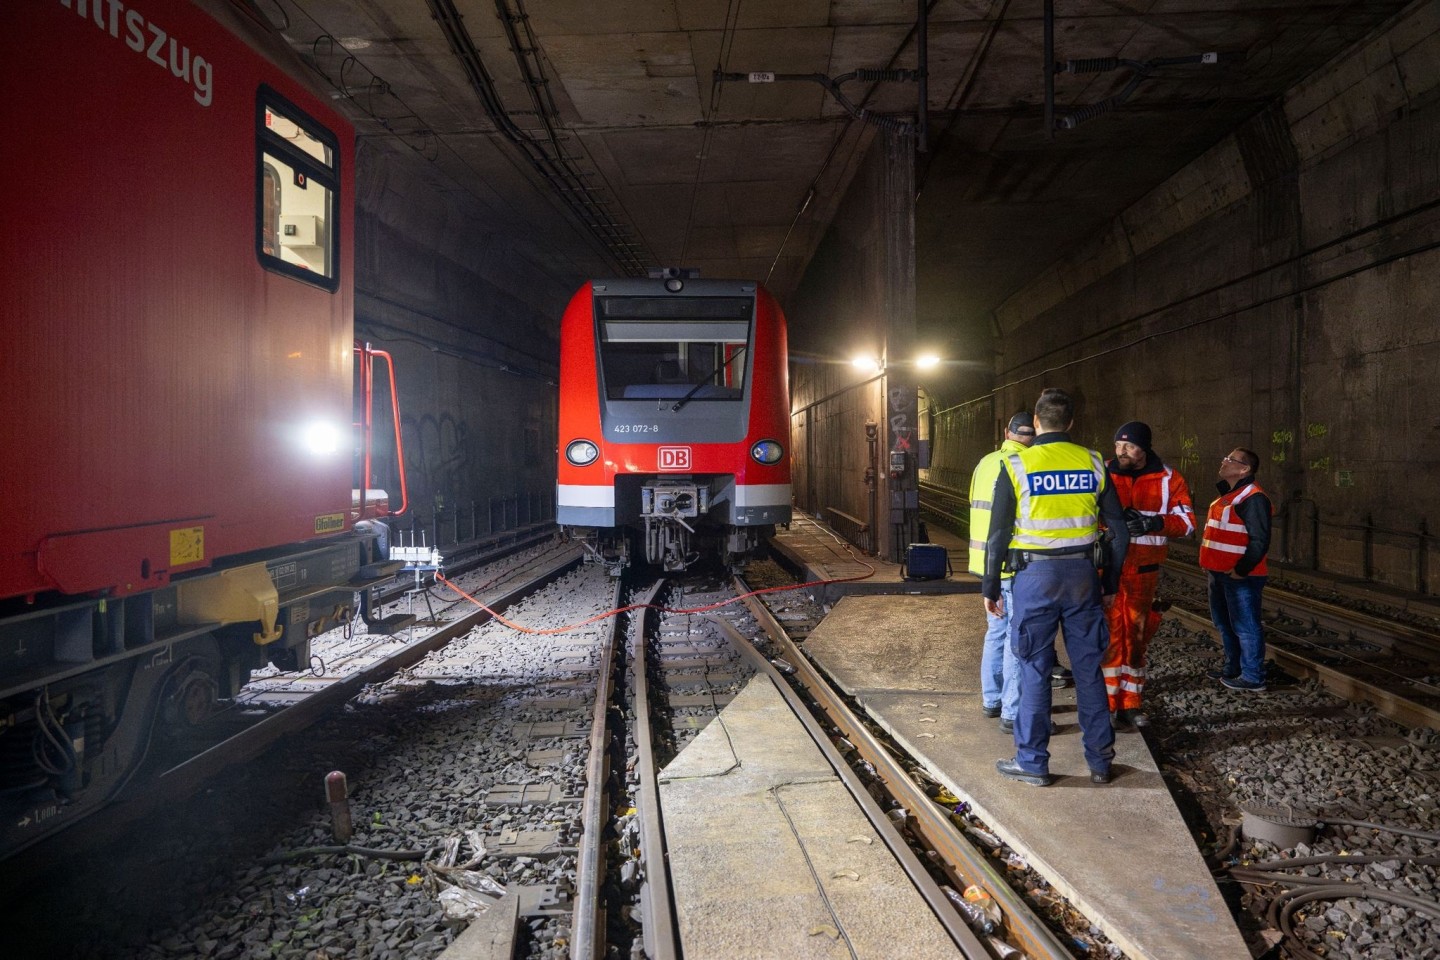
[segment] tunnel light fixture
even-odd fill
[[[917,369],[922,370],[929,370],[937,367],[940,363],[940,357],[934,354],[925,354],[918,357],[915,362]]]
[[[883,366],[880,360],[876,357],[865,355],[856,355],[851,362],[852,366],[861,371],[868,374],[878,374],[883,370]]]

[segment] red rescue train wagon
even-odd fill
[[[160,0],[30,0],[0,4],[5,227],[0,236],[4,403],[0,427],[6,509],[0,515],[0,857],[96,807],[128,779],[159,725],[195,723],[267,660],[292,669],[308,665],[310,636],[351,617],[357,586],[378,572],[376,536],[355,524],[387,507],[356,469],[357,383],[366,397],[372,357],[353,340],[354,135],[350,124],[276,62],[295,62],[271,29],[238,3]]]
[[[634,551],[646,562],[676,571],[705,556],[732,562],[753,551],[776,527],[791,520],[788,373],[785,317],[773,297],[755,282],[699,279],[671,270],[652,278],[588,282],[571,300],[561,324],[557,521],[592,547],[592,555],[617,569],[629,562]]]

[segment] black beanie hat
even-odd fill
[[[1117,431],[1114,437],[1115,442],[1126,441],[1147,450],[1151,448],[1152,439],[1151,428],[1146,423],[1138,421],[1131,421],[1121,426]]]

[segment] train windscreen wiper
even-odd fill
[[[719,367],[714,370],[711,375],[695,385],[689,392],[672,406],[672,412],[677,412],[690,400],[696,395],[701,388],[707,385],[723,372],[739,357],[744,353],[748,345],[742,345]]]

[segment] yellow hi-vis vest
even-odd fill
[[[969,491],[970,502],[968,568],[970,573],[978,577],[984,577],[986,539],[990,528],[993,496],[997,479],[1004,468],[1004,460],[1010,455],[1027,449],[1025,444],[1006,439],[999,449],[984,456],[977,464],[972,473]],[[1012,578],[1014,574],[1006,569],[1002,574],[1002,579]]]
[[[1069,442],[1055,442],[1035,445],[1006,459],[1006,467],[1016,492],[1016,520],[1009,549],[1057,552],[1078,552],[1098,539],[1099,497],[1107,481],[1103,460],[1097,452]]]

